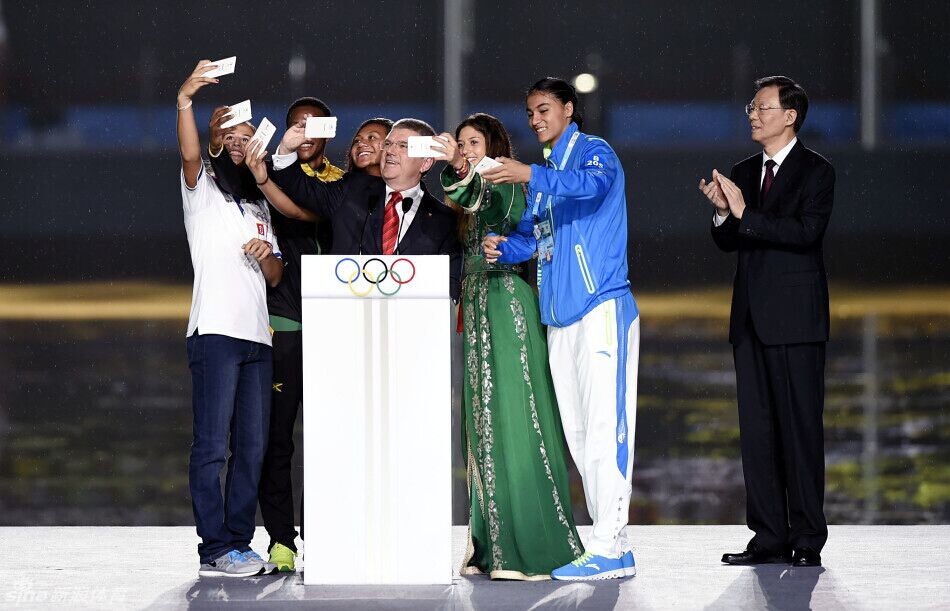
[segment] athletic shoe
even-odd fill
[[[554,580],[576,581],[599,580],[619,578],[627,576],[626,570],[621,558],[609,558],[587,552],[572,562],[552,571],[551,576]]]
[[[295,552],[283,544],[275,543],[270,551],[268,562],[276,565],[279,572],[286,572],[293,573],[295,570]]]
[[[264,571],[264,566],[263,562],[256,561],[247,557],[237,550],[232,550],[209,563],[202,563],[199,568],[199,575],[205,577],[248,577],[260,574]]]
[[[241,554],[249,561],[256,562],[263,566],[263,570],[262,574],[273,574],[278,572],[278,569],[277,565],[270,562],[266,562],[255,552],[251,548]]]
[[[636,566],[634,557],[632,551],[628,551],[622,555],[620,559],[624,568],[624,572],[626,577],[631,577],[636,575]]]

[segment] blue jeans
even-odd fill
[[[201,563],[210,562],[232,549],[247,551],[254,534],[259,480],[268,434],[272,376],[272,351],[268,345],[221,335],[199,335],[196,331],[186,342],[193,393],[193,439],[190,456],[189,481],[197,533],[202,540],[198,547]],[[223,499],[220,484],[220,473],[227,458],[228,466]]]

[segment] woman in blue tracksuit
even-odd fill
[[[527,120],[544,147],[545,165],[528,165],[500,157],[501,166],[482,173],[492,183],[527,183],[529,205],[515,232],[505,236],[490,235],[482,242],[487,260],[515,264],[537,256],[541,319],[548,327],[549,359],[567,444],[582,477],[588,509],[593,519],[593,531],[583,556],[551,573],[554,579],[583,580],[630,576],[635,574],[634,560],[625,538],[631,489],[639,336],[638,310],[627,279],[627,213],[624,172],[614,151],[604,140],[581,132],[576,91],[562,79],[544,78],[529,89],[527,96]]]

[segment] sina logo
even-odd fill
[[[625,441],[626,436],[625,423],[621,422],[618,427],[617,442],[622,445]]]

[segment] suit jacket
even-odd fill
[[[309,179],[297,163],[292,165],[279,171],[269,170],[271,177],[295,203],[330,221],[333,235],[331,254],[382,254],[382,228],[386,186],[382,178],[350,171],[339,181],[325,183]],[[459,298],[462,258],[457,229],[457,214],[426,191],[423,182],[423,196],[414,218],[398,245],[398,253],[408,255],[450,255],[450,293],[454,300]]]
[[[799,139],[775,174],[775,179],[764,201],[760,201],[760,186],[763,158],[760,152],[734,166],[730,177],[742,191],[746,206],[741,220],[730,215],[719,227],[712,225],[712,236],[719,248],[727,252],[739,251],[733,290],[729,340],[735,345],[741,338],[747,316],[751,315],[753,326],[760,340],[767,345],[824,342],[829,338],[829,302],[826,273],[823,260],[822,240],[832,212],[835,178],[834,168],[822,156],[806,148]]]

